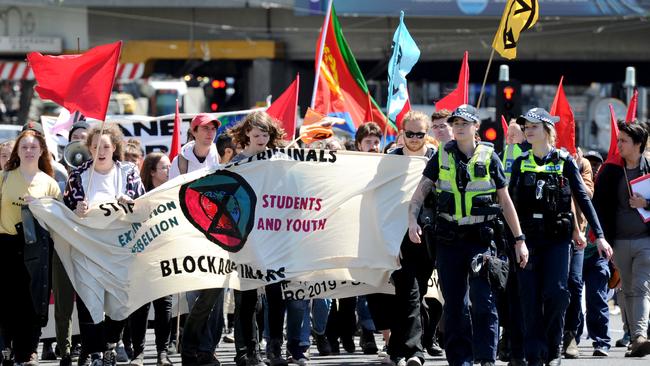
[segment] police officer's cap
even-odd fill
[[[517,118],[516,123],[523,125],[527,122],[534,123],[546,123],[552,126],[556,123],[559,122],[560,118],[552,115],[543,108],[536,107],[531,109],[523,115]]]
[[[478,110],[474,106],[467,104],[463,104],[455,109],[448,118],[446,122],[450,123],[457,117],[469,122],[479,123],[480,119],[478,115]]]

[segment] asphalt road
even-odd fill
[[[629,365],[647,366],[650,365],[650,356],[640,359],[632,359],[624,357],[625,349],[621,348],[612,348],[608,358],[599,358],[591,356],[593,350],[589,340],[583,338],[580,344],[581,358],[573,360],[563,360],[563,365],[584,365],[595,366],[599,365],[606,366]],[[362,355],[359,350],[354,354],[343,354],[335,356],[320,357],[314,345],[310,350],[312,357],[309,365],[321,365],[325,366],[344,365],[380,365],[380,361],[376,355]],[[234,355],[234,344],[221,342],[217,353],[222,365],[234,365],[233,359]],[[153,331],[149,330],[147,334],[147,340],[145,365],[156,365],[156,358]],[[610,330],[613,341],[622,337],[622,324],[620,315],[616,315],[611,318]],[[427,356],[426,365],[447,365],[446,360],[442,357],[434,358]],[[180,359],[180,355],[172,355],[171,358],[175,365],[181,365]],[[58,361],[42,361],[41,364],[47,366],[54,366],[58,365]],[[378,334],[376,338],[378,346],[383,346],[383,340]],[[506,363],[501,362],[497,362],[497,365],[506,365]],[[356,341],[358,345],[358,337]]]

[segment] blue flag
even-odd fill
[[[415,42],[409,33],[403,21],[404,14],[403,10],[400,15],[400,23],[394,35],[392,44],[393,52],[391,59],[388,66],[388,76],[389,84],[387,108],[388,116],[391,121],[396,122],[397,117],[405,106],[408,100],[408,93],[406,76],[417,62],[420,56],[420,51]]]

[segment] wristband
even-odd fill
[[[516,237],[515,236],[515,241],[525,241],[526,239],[525,235],[522,232],[522,234]]]

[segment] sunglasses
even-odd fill
[[[425,137],[426,133],[424,132],[419,132],[405,131],[404,133],[406,138],[414,138],[421,139]]]

